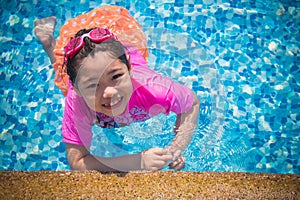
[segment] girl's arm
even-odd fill
[[[71,169],[78,170],[97,170],[103,172],[124,172],[142,170],[157,170],[165,166],[168,161],[172,159],[172,156],[167,154],[168,153],[165,149],[153,148],[138,154],[129,155],[111,158],[107,158],[91,155],[87,147],[67,143],[66,145],[67,151],[67,155],[68,159]]]
[[[194,93],[193,92],[194,100],[193,105],[191,109],[188,112],[179,114],[177,115],[176,124],[174,130],[175,136],[170,146],[169,145],[166,149],[173,154],[173,161],[170,165],[172,168],[177,164],[173,162],[179,159],[181,152],[187,147],[191,140],[194,131],[197,125],[197,123],[199,112],[200,102],[196,94]]]

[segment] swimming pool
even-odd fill
[[[185,171],[207,171],[289,173],[300,173],[300,143],[299,139],[300,127],[300,41],[300,1],[246,1],[206,0],[201,1],[191,0],[180,1],[168,0],[163,2],[155,1],[91,1],[81,0],[80,3],[61,1],[18,1],[11,1],[1,1],[0,51],[1,55],[0,72],[1,99],[0,106],[0,146],[0,170],[62,170],[69,169],[65,154],[65,147],[61,140],[61,123],[64,105],[63,95],[54,85],[52,68],[49,61],[33,33],[33,19],[56,15],[58,19],[55,35],[59,34],[59,28],[68,19],[98,6],[112,4],[126,7],[142,26],[149,39],[148,43],[150,51],[149,67],[194,89],[201,101],[199,124],[191,143],[184,153],[187,159]],[[137,123],[125,128],[106,130],[96,127],[91,150],[98,155],[113,156],[137,152],[153,146],[165,147],[171,141],[175,115],[168,116],[160,115],[143,123]]]

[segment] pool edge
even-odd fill
[[[0,199],[300,199],[300,174],[279,174],[249,173],[187,172],[160,171],[150,172],[136,172],[105,174],[95,171],[36,171],[32,172],[16,171],[0,171]]]

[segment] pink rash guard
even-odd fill
[[[173,82],[168,78],[160,75],[147,67],[147,64],[143,56],[136,50],[131,49],[129,52],[132,69],[132,73],[131,80],[133,88],[133,92],[126,109],[124,113],[120,115],[112,117],[94,111],[87,106],[83,98],[77,95],[71,84],[65,101],[65,107],[63,119],[62,130],[63,142],[90,147],[92,138],[92,126],[96,124],[104,128],[108,128],[117,127],[130,124],[134,122],[144,121],[160,113],[167,115],[172,111],[177,114],[187,112],[192,106],[194,98],[191,89],[183,85]]]

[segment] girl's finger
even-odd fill
[[[179,160],[174,160],[176,161],[171,162],[169,165],[170,168],[174,168],[181,163],[180,162]]]
[[[181,156],[181,150],[176,150],[173,154],[173,159],[174,161],[180,158]]]
[[[185,163],[185,158],[182,156],[180,156],[180,157],[171,163],[169,165],[170,168],[178,169],[182,169],[180,168],[184,167]]]
[[[174,168],[175,170],[179,170],[185,167],[185,162],[183,161],[181,162]]]
[[[159,148],[155,148],[151,149],[152,152],[157,155],[164,155],[168,153],[167,150]]]

